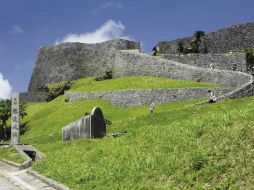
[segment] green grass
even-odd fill
[[[18,154],[18,153],[14,147],[9,148],[1,149],[0,150],[0,158],[4,158],[3,159],[12,161],[18,163],[23,163],[25,161],[22,157],[22,156]]]
[[[161,105],[155,105],[155,113],[150,115],[148,106],[125,109],[113,106],[103,101],[96,100],[73,102],[64,102],[64,96],[48,103],[39,103],[27,105],[28,116],[21,122],[26,123],[29,129],[21,138],[21,142],[33,144],[40,150],[45,153],[47,158],[43,161],[35,164],[33,168],[43,174],[61,182],[73,189],[201,189],[252,189],[254,185],[254,129],[253,125],[254,97],[202,105],[193,107],[189,105],[198,101],[192,100],[172,103]],[[93,107],[97,105],[101,107],[106,118],[113,121],[113,125],[108,127],[108,133],[112,133],[127,130],[129,133],[119,138],[87,139],[61,143],[61,130],[63,126],[79,118],[86,112],[90,112]]]
[[[203,88],[207,87],[208,88],[220,87],[218,85],[200,82],[189,81],[185,80],[175,80],[166,78],[154,77],[147,76],[143,76],[141,77],[130,77],[113,79],[109,80],[97,81],[96,82],[94,78],[85,78],[74,81],[71,87],[70,91],[77,92],[103,91],[129,90],[130,89],[147,89],[168,88],[185,88],[190,87]]]

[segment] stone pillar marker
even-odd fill
[[[14,145],[19,144],[19,138],[20,134],[19,129],[20,126],[18,125],[20,124],[19,121],[19,117],[20,113],[19,108],[19,93],[14,93],[13,92],[12,97],[11,101],[12,99],[11,116],[11,143]]]

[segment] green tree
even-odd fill
[[[184,45],[182,41],[178,41],[177,44],[177,51],[179,55],[184,52]]]
[[[9,99],[4,99],[6,100],[0,99],[0,139],[6,139],[7,135],[6,132],[7,122],[8,120],[11,116],[11,100]],[[25,111],[25,106],[22,102],[20,105],[20,115],[22,118],[28,114]]]

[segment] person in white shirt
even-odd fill
[[[214,93],[210,90],[208,90],[209,96],[209,101],[207,102],[211,103],[215,103],[217,100],[217,99]]]
[[[154,104],[155,103],[151,102],[150,107],[150,112],[153,113],[154,111]]]

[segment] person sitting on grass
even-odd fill
[[[211,103],[215,103],[217,100],[217,99],[214,93],[210,90],[208,90],[209,96],[209,101],[207,102]]]

